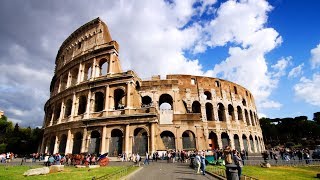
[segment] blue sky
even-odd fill
[[[108,25],[112,38],[120,43],[120,59],[124,70],[134,69],[142,78],[149,78],[153,75],[163,75],[176,73],[202,75],[223,78],[237,83],[249,89],[254,95],[260,117],[265,116],[273,118],[278,117],[291,117],[307,115],[311,120],[314,112],[320,111],[320,27],[319,23],[320,13],[320,1],[314,0],[299,1],[279,0],[266,1],[262,0],[185,0],[181,1],[173,0],[134,1],[130,0],[111,1],[99,0],[95,1],[81,0],[75,4],[71,1],[51,1],[35,0],[29,1],[3,0],[0,7],[0,62],[0,107],[11,120],[23,126],[41,126],[44,115],[43,109],[44,103],[48,100],[50,82],[53,75],[55,56],[62,42],[76,29],[94,18],[99,17]]]

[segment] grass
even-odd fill
[[[19,180],[23,179],[28,180],[30,179],[35,180],[51,179],[54,180],[71,179],[82,180],[87,179],[85,180],[90,180],[94,177],[98,177],[103,176],[107,174],[111,174],[124,168],[126,167],[118,166],[103,167],[92,169],[84,168],[66,167],[65,166],[64,171],[56,173],[51,173],[46,175],[32,176],[24,177],[23,174],[26,171],[32,168],[38,168],[35,166],[30,167],[28,166],[14,166],[10,167],[6,166],[0,166],[0,180],[4,179],[7,180]],[[137,169],[137,167],[133,167],[128,169],[128,174],[132,172]],[[43,166],[38,166],[41,167]]]
[[[320,166],[301,166],[297,167],[283,166],[274,166],[270,168],[263,168],[259,166],[244,166],[243,169],[242,174],[259,179],[264,180],[293,180],[291,179],[298,180],[306,180],[315,179],[317,173],[320,173]],[[207,170],[212,172],[213,168],[212,167],[208,166]],[[220,167],[224,169],[224,168],[225,167],[221,166]]]

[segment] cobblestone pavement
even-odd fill
[[[129,180],[183,180],[202,180],[215,179],[214,177],[208,174],[204,175],[200,174],[196,174],[195,170],[191,169],[188,164],[178,163],[168,163],[165,161],[159,161],[157,162],[152,162],[151,161],[149,165],[144,165],[141,163],[143,168],[137,172],[128,177]]]

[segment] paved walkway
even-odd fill
[[[189,167],[189,162],[188,164],[178,163],[168,163],[165,161],[160,161],[156,162],[152,162],[151,161],[149,165],[142,165],[143,168],[137,172],[128,177],[129,180],[142,180],[146,179],[159,180],[203,180],[215,179],[214,177],[208,174],[204,175],[200,174],[196,174],[194,170]]]

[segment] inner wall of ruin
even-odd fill
[[[175,74],[166,76],[165,80],[158,76],[154,76],[148,80],[143,80],[133,71],[122,71],[119,58],[119,44],[112,39],[106,24],[98,18],[87,23],[76,30],[63,42],[57,54],[56,61],[55,73],[50,86],[50,98],[44,106],[45,114],[43,125],[44,133],[40,151],[44,153],[58,153],[66,154],[91,153],[102,154],[108,152],[110,157],[123,153],[131,154],[136,153],[143,155],[147,152],[170,150],[201,150],[220,149],[228,145],[235,149],[241,150],[245,149],[249,152],[256,153],[263,151],[264,147],[263,137],[258,118],[254,98],[249,90],[235,83],[221,79],[209,77]]]

